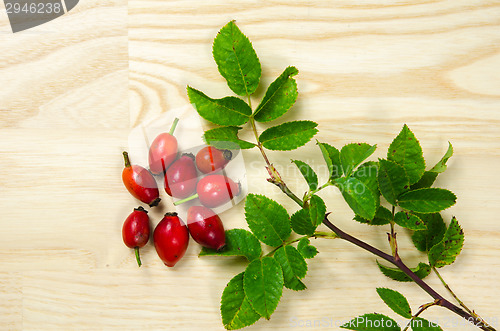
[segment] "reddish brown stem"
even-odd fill
[[[351,243],[389,262],[397,267],[413,280],[414,282],[434,299],[436,300],[436,305],[438,305],[448,309],[483,330],[490,331],[496,331],[494,328],[488,325],[482,320],[475,317],[461,308],[453,304],[438,293],[420,278],[404,264],[398,255],[394,256],[388,254],[344,232],[337,227],[328,220],[328,213],[324,218],[323,223],[334,232],[336,233],[338,237]]]

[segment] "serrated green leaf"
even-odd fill
[[[286,68],[282,74],[269,86],[264,97],[254,113],[254,119],[259,122],[267,122],[278,118],[283,115],[292,107],[296,100],[298,94],[296,81],[292,77],[298,74],[298,71],[295,67],[291,66]]]
[[[233,229],[225,231],[225,239],[226,245],[218,251],[204,247],[202,249],[199,256],[245,256],[250,262],[260,257],[262,252],[259,240],[249,231],[242,229]]]
[[[318,131],[316,128],[317,123],[310,121],[294,121],[292,122],[288,122],[267,129],[259,136],[259,140],[265,148],[272,150],[293,150],[306,144]]]
[[[429,321],[419,317],[418,317],[411,321],[411,327],[413,331],[443,331],[441,327],[435,323]]]
[[[402,166],[406,172],[410,183],[411,184],[418,182],[425,170],[425,161],[423,157],[422,149],[418,141],[415,136],[405,123],[405,125],[398,136],[394,139],[389,148],[387,155],[387,159],[396,163]]]
[[[262,258],[261,260],[254,260],[248,265],[244,273],[244,278],[243,280],[245,293],[253,309],[262,316],[268,319],[277,307],[282,294],[284,283],[283,273],[279,263],[272,257],[267,256]]]
[[[334,147],[326,143],[321,143],[318,141],[317,143],[327,164],[328,169],[329,173],[329,178],[334,179],[338,178],[342,176],[342,168],[340,160],[340,152]]]
[[[243,284],[244,273],[242,272],[231,279],[224,290],[222,295],[220,308],[221,312],[222,322],[226,329],[231,330],[239,329],[253,324],[262,317],[258,313],[253,310],[245,294]]]
[[[301,291],[307,289],[307,286],[300,280],[296,278],[291,281],[288,286],[286,284],[285,287],[287,287],[289,289],[296,291]]]
[[[399,206],[406,210],[413,211],[419,213],[435,213],[448,208],[454,205],[456,201],[456,196],[450,191],[438,188],[422,188],[404,193],[398,197],[398,202]]]
[[[375,201],[377,201],[372,192],[365,184],[356,178],[352,177],[346,178],[343,177],[335,180],[345,200],[356,215],[358,215],[366,219],[373,219],[378,207]]]
[[[252,112],[250,107],[242,100],[236,97],[227,97],[220,99],[213,99],[209,97],[202,92],[188,86],[187,91],[190,102],[194,107],[200,116],[209,121],[215,124],[226,126],[235,126],[244,124],[249,120]]]
[[[340,158],[342,170],[346,177],[350,176],[351,172],[360,164],[373,153],[376,149],[376,145],[371,146],[371,145],[364,143],[352,143],[344,146],[343,147],[340,152]]]
[[[304,258],[310,259],[315,257],[318,253],[318,250],[312,245],[310,245],[310,240],[307,238],[303,238],[298,242],[297,247],[297,249],[301,254]]]
[[[306,163],[302,161],[298,160],[292,160],[292,164],[293,162],[298,168],[301,173],[308,184],[310,190],[315,190],[318,186],[318,179],[317,175],[311,167]]]
[[[412,316],[411,308],[406,298],[402,294],[397,291],[391,289],[385,288],[377,288],[376,290],[379,295],[389,308],[390,308],[396,313],[406,318],[410,319]]]
[[[250,229],[260,241],[271,246],[276,247],[282,244],[290,236],[291,232],[290,218],[285,208],[276,202],[262,195],[250,194],[246,197],[245,208],[245,214],[247,223]]]
[[[418,182],[410,186],[410,190],[415,190],[420,188],[424,188],[431,187],[438,175],[439,174],[435,172],[425,171],[424,173]]]
[[[400,331],[401,329],[396,321],[387,316],[376,313],[371,314],[366,314],[357,317],[339,327],[341,328],[358,331]]]
[[[318,226],[322,223],[326,213],[326,206],[324,202],[320,197],[316,195],[312,195],[309,202],[309,206],[308,208],[310,217],[314,225]]]
[[[378,179],[378,183],[380,191],[382,195],[390,204],[395,205],[397,204],[398,197],[409,189],[409,185],[408,178],[403,167],[391,161],[381,159],[379,160]]]
[[[411,185],[411,190],[415,190],[415,189],[431,187],[438,175],[440,173],[445,171],[447,167],[446,163],[453,154],[453,148],[450,142],[449,146],[447,151],[441,160],[429,171],[425,171],[423,175],[417,183]]]
[[[378,186],[378,162],[368,161],[359,166],[356,171],[352,175],[352,177],[356,178],[362,182],[373,194],[376,200],[377,208],[380,204],[380,192]]]
[[[437,244],[430,249],[428,254],[429,258],[429,262],[431,266],[435,267],[440,268],[444,266],[452,264],[460,253],[462,249],[464,241],[464,235],[463,231],[455,217],[454,216],[442,240]]]
[[[292,228],[297,234],[306,235],[312,235],[315,231],[317,227],[311,219],[309,211],[306,209],[300,209],[291,216],[291,224]]]
[[[377,264],[381,272],[386,276],[394,280],[402,282],[412,282],[413,280],[408,276],[404,272],[397,268],[387,267],[381,264],[377,260]],[[420,279],[423,279],[429,275],[431,271],[431,267],[424,263],[419,263],[417,267],[409,269],[414,272]]]
[[[433,214],[418,214],[417,216],[423,221],[427,228],[426,230],[419,231],[415,231],[412,235],[412,240],[416,248],[421,251],[426,252],[432,247],[438,243],[442,240],[446,231],[446,225],[438,212]]]
[[[205,131],[203,138],[206,143],[217,148],[222,149],[249,149],[257,146],[250,142],[245,141],[238,138],[238,131],[242,128],[235,126],[225,126]]]
[[[332,176],[333,172],[333,164],[328,152],[327,148],[321,143],[317,140],[316,139],[317,144],[319,147],[325,162],[327,166],[328,174],[328,176],[329,180]]]
[[[221,29],[214,40],[213,47],[213,55],[214,59],[217,64],[219,72],[226,80],[231,90],[235,93],[241,96],[250,95],[255,92],[259,84],[261,73],[261,65],[249,39],[243,34],[232,20]]]
[[[284,282],[284,286],[292,290],[298,291],[306,289],[306,286],[299,280],[304,278],[307,272],[307,264],[303,256],[299,253],[295,247],[287,245],[280,248],[274,253],[274,257],[278,262],[281,266],[283,272]]]
[[[362,216],[356,215],[355,214],[354,220],[355,220],[361,223],[372,225],[382,225],[389,224],[392,220],[392,215],[391,211],[386,208],[382,206],[379,206],[373,219],[369,220],[361,217]]]
[[[407,212],[401,211],[395,214],[394,222],[400,226],[411,230],[425,230],[426,226],[424,222],[417,216],[409,213]]]
[[[451,143],[449,142],[448,150],[447,151],[440,161],[429,171],[431,172],[440,173],[444,172],[447,168],[447,167],[446,163],[453,154],[453,147]]]

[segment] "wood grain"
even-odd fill
[[[231,94],[211,57],[211,43],[219,28],[233,18],[253,43],[262,64],[263,76],[254,101],[264,96],[265,88],[288,64],[298,67],[299,99],[291,111],[275,123],[296,119],[310,119],[320,123],[317,139],[339,146],[357,140],[379,145],[374,157],[382,157],[403,123],[407,123],[419,139],[430,167],[440,159],[450,140],[456,149],[447,171],[435,185],[451,189],[460,197],[456,206],[444,212],[446,219],[456,216],[466,232],[465,249],[455,265],[445,268],[441,273],[465,302],[497,327],[500,323],[498,308],[500,261],[499,189],[500,180],[500,1],[377,1],[371,0],[349,1],[198,1],[135,0],[82,1],[71,12],[49,23],[21,33],[13,34],[0,4],[0,184],[1,199],[0,282],[0,328],[7,330],[111,330],[222,330],[219,313],[220,294],[228,280],[246,266],[240,259],[196,258],[199,248],[192,242],[185,257],[173,270],[164,267],[150,244],[142,250],[143,266],[138,270],[132,252],[121,243],[121,222],[138,204],[124,189],[119,176],[122,168],[121,151],[127,148],[130,129],[169,111],[191,109],[184,90],[188,84],[216,98]],[[315,240],[321,254],[309,263],[306,292],[287,291],[270,321],[258,321],[252,330],[337,329],[341,322],[373,310],[395,317],[379,300],[374,287],[392,287],[407,295],[414,310],[431,299],[414,285],[393,283],[377,271],[373,257],[345,242]],[[351,221],[352,214],[337,192],[330,190],[320,192],[333,214],[332,219],[345,230],[385,250],[385,228],[369,228]],[[307,187],[289,160],[298,157],[313,165],[324,180],[325,169],[316,146],[312,142],[295,153],[275,152],[268,154],[293,189],[300,193]],[[265,171],[258,151],[244,151],[250,192],[269,195],[293,211],[297,208],[265,180]],[[437,308],[423,313],[424,318],[440,321],[444,330],[474,330],[457,322],[453,315]],[[221,214],[227,228],[245,227],[242,203]],[[402,256],[412,265],[422,260],[402,230],[399,242]],[[161,208],[149,212],[154,225],[172,205],[165,197]],[[429,276],[428,282],[445,294],[436,276]]]

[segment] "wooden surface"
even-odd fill
[[[441,273],[464,301],[496,326],[500,326],[498,275],[500,271],[500,173],[500,1],[374,1],[198,1],[82,1],[70,13],[45,25],[14,35],[0,6],[0,206],[0,330],[110,330],[222,330],[219,312],[220,295],[227,281],[246,265],[237,259],[197,258],[199,247],[192,241],[185,257],[174,269],[166,269],[150,244],[142,250],[143,267],[137,268],[133,254],[121,241],[121,223],[138,203],[123,189],[121,151],[127,148],[131,128],[165,112],[189,106],[184,88],[189,84],[216,98],[230,93],[211,58],[211,43],[218,29],[233,18],[251,40],[262,62],[264,87],[289,64],[298,67],[299,101],[282,121],[305,118],[320,122],[318,139],[339,147],[351,141],[366,141],[379,147],[373,158],[381,157],[404,122],[417,134],[430,166],[440,159],[450,140],[456,149],[447,172],[439,177],[437,185],[453,190],[459,197],[457,205],[443,213],[448,219],[455,214],[466,232],[465,250],[456,263]],[[314,329],[337,329],[340,322],[374,310],[395,317],[378,299],[374,287],[385,286],[404,292],[414,309],[431,299],[415,285],[394,283],[378,273],[372,256],[345,242],[315,240],[320,255],[310,262],[306,283],[308,290],[297,293],[287,290],[270,321],[259,321],[252,330],[285,329],[316,322]],[[334,189],[321,193],[339,226],[386,251],[385,228],[372,228],[350,221],[352,214]],[[288,160],[297,157],[320,167],[322,162],[316,146],[312,142],[295,153],[269,153],[292,188],[300,192],[306,187]],[[251,192],[267,194],[293,211],[296,207],[266,181],[263,164],[256,150],[244,152]],[[454,315],[436,307],[425,312],[422,317],[440,321],[446,331],[475,329],[452,325]],[[227,228],[245,226],[242,203],[221,215]],[[402,255],[411,266],[425,257],[415,252],[403,231],[399,237]],[[154,225],[172,205],[164,198],[163,207],[150,213]],[[434,274],[427,281],[441,293],[446,293]],[[266,89],[260,87],[257,97],[262,97]]]

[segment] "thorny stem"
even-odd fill
[[[335,238],[340,238],[350,242],[382,258],[396,266],[408,276],[420,287],[428,294],[436,300],[431,305],[438,305],[444,307],[465,319],[482,330],[489,331],[496,331],[496,329],[489,325],[481,318],[472,312],[466,311],[448,301],[433,289],[403,263],[397,252],[396,235],[394,231],[394,221],[391,222],[391,228],[390,241],[393,252],[392,256],[344,232],[331,223],[327,217],[329,213],[326,213],[323,223],[335,233]],[[257,143],[257,145],[267,165],[266,168],[270,176],[268,181],[278,186],[282,192],[292,199],[302,208],[307,199],[302,200],[295,195],[288,187],[282,179],[279,173],[270,162],[259,139],[254,119],[252,116],[250,121]],[[268,255],[273,254],[276,250],[284,245],[298,241],[304,237],[285,243],[271,251]],[[251,108],[251,100],[249,95],[247,95],[250,108]],[[395,207],[392,212],[394,219]],[[327,183],[320,188],[328,186]]]
[[[438,271],[436,267],[432,268],[444,286],[458,303],[462,307],[473,316],[478,320],[485,324],[487,323],[476,313],[472,310],[467,307],[458,297],[452,290],[448,284],[447,284]]]
[[[262,145],[258,138],[259,138],[259,136],[256,128],[255,121],[252,116],[252,118],[250,118],[250,122],[252,127],[253,132],[257,142],[257,146],[259,149],[267,165],[267,167],[272,167],[272,166],[266,155]]]
[[[257,144],[257,146],[260,151],[263,158],[266,163],[266,168],[270,177],[271,178],[267,178],[268,182],[272,183],[279,187],[281,191],[291,198],[293,200],[300,206],[303,207],[306,199],[302,200],[291,191],[286,184],[282,179],[278,171],[269,160],[265,152],[264,148],[262,144],[259,140],[259,136],[257,130],[254,118],[251,116],[249,121],[251,125]],[[326,187],[332,184],[328,182],[319,188],[316,189],[311,195],[316,192],[325,187]],[[252,108],[250,95],[247,95],[249,108]]]
[[[408,276],[421,288],[433,298],[436,300],[436,305],[438,305],[448,309],[483,330],[490,331],[496,331],[493,327],[489,325],[481,319],[476,317],[450,302],[439,294],[407,267],[398,256],[395,257],[384,252],[342,231],[328,220],[328,213],[324,218],[323,223],[334,232],[336,233],[338,237],[347,241],[374,254],[396,266]]]
[[[404,331],[408,330],[408,329],[412,324],[413,321],[424,311],[430,307],[435,306],[433,305],[438,305],[439,300],[435,299],[433,302],[425,304],[421,306],[420,307],[419,311],[414,315],[412,317],[406,326],[403,330]]]
[[[302,207],[304,202],[298,197],[290,190],[282,179],[279,173],[268,159],[263,147],[259,140],[259,136],[256,128],[255,121],[252,116],[250,119],[251,126],[257,142],[257,146],[261,153],[267,165],[266,168],[268,172],[270,177],[268,180],[269,182],[274,184],[280,188],[283,192]]]

